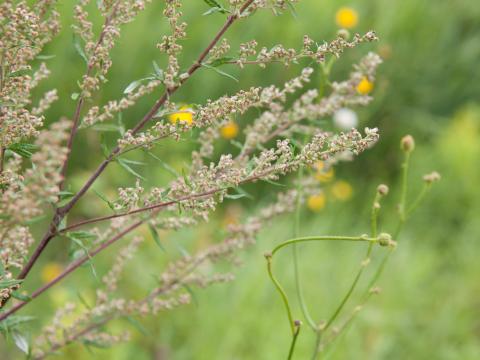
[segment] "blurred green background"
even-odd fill
[[[350,183],[354,194],[345,202],[329,194],[326,207],[318,214],[302,209],[301,235],[328,234],[358,235],[369,231],[369,208],[377,185],[385,182],[392,190],[385,202],[380,224],[384,231],[394,231],[401,155],[398,140],[408,132],[415,137],[417,146],[413,156],[410,177],[412,198],[422,185],[422,175],[433,170],[442,173],[442,181],[434,186],[426,201],[410,220],[398,242],[399,246],[379,283],[383,291],[371,300],[352,326],[337,340],[323,358],[334,359],[480,359],[480,264],[479,260],[480,202],[480,7],[477,0],[365,0],[361,1],[303,0],[296,7],[297,16],[287,13],[276,17],[266,11],[235,25],[226,36],[234,45],[255,38],[260,46],[270,47],[278,43],[299,49],[304,33],[319,41],[333,39],[338,29],[334,16],[341,6],[350,6],[358,12],[359,22],[352,32],[376,31],[381,41],[348,50],[334,66],[333,78],[342,80],[353,62],[369,51],[377,51],[385,59],[378,73],[372,106],[359,110],[360,126],[379,127],[382,140],[352,163],[344,163],[336,168],[336,178]],[[126,326],[132,329],[133,341],[110,349],[99,349],[90,354],[80,345],[72,346],[56,358],[81,359],[285,359],[288,349],[290,335],[283,305],[268,278],[263,253],[291,236],[294,228],[289,216],[263,230],[257,244],[242,255],[244,265],[234,270],[237,278],[234,282],[195,291],[198,303],[142,321],[150,334],[142,334],[125,321],[111,324],[114,331]],[[300,263],[306,298],[316,319],[327,319],[349,287],[365,251],[364,247],[350,244],[310,244],[300,247]],[[155,45],[168,28],[162,16],[162,1],[154,1],[134,22],[125,26],[121,37],[113,52],[114,63],[105,89],[94,101],[100,103],[120,97],[127,84],[152,72],[152,60],[165,64]],[[266,70],[255,67],[225,69],[241,80],[237,83],[206,69],[198,72],[175,96],[176,102],[197,103],[255,85],[280,84],[299,73],[301,66],[269,65]],[[64,31],[43,53],[57,56],[48,62],[53,74],[38,91],[57,87],[61,98],[48,113],[49,122],[73,113],[74,101],[70,99],[85,68],[73,46],[71,28],[73,0],[60,2]],[[128,297],[144,293],[154,284],[151,274],[159,274],[168,261],[180,255],[172,245],[166,254],[158,250],[151,239],[147,239],[137,257],[128,265],[122,290]],[[86,267],[27,307],[21,313],[40,315],[34,326],[40,327],[57,306],[69,301],[76,301],[78,290],[87,298],[93,296],[96,282]],[[187,0],[185,4],[185,19],[190,25],[181,64],[186,68],[210,40],[225,19],[222,15],[200,16],[208,8],[201,0]],[[161,233],[166,242],[173,238],[191,252],[221,239],[222,228],[233,205],[231,200],[206,225],[176,233]],[[102,157],[97,133],[81,132],[75,145],[71,190],[77,190]],[[167,142],[161,144],[155,152],[174,167],[181,169],[195,143],[187,139],[179,144]],[[116,186],[134,185],[135,178],[113,164],[94,188],[114,198]],[[38,284],[44,267],[67,262],[67,243],[58,240],[46,253],[27,286]],[[293,300],[295,296],[292,260],[287,250],[275,263],[276,272]],[[92,193],[78,205],[74,217],[102,215],[107,209]],[[310,359],[315,335],[305,326],[299,339],[294,359]],[[164,170],[139,153],[138,158],[152,165],[139,170],[149,179],[146,186],[162,183],[169,178]],[[135,108],[123,113],[124,120],[131,125],[147,110],[157,94],[144,98]],[[95,263],[100,274],[106,270],[118,246],[97,257]],[[245,217],[260,206],[256,201],[239,201],[234,209]],[[8,346],[2,358],[21,358],[20,352]],[[360,290],[347,305],[346,315],[359,301]],[[294,301],[294,316],[301,317],[299,305]],[[225,142],[221,145],[224,151],[236,151]],[[317,76],[311,86],[319,86],[321,79]],[[254,186],[248,189],[254,193],[260,190]]]

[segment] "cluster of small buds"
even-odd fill
[[[0,211],[2,215],[0,226],[5,229],[0,240],[0,262],[6,273],[0,276],[0,280],[11,276],[12,268],[21,268],[33,242],[33,238],[28,227],[21,225],[44,213],[45,204],[56,201],[59,189],[58,185],[62,178],[59,171],[66,156],[66,150],[64,146],[70,125],[69,121],[64,120],[53,124],[50,129],[42,131],[35,143],[37,150],[30,158],[35,167],[27,169],[22,175],[17,175],[21,172],[22,163],[21,158],[15,155],[7,161],[8,169],[2,175],[2,190],[0,194]]]
[[[294,4],[300,0],[254,0],[247,10],[244,16],[248,16],[253,13],[258,9],[269,9],[277,13],[288,9],[289,3]]]
[[[113,119],[115,115],[133,106],[142,97],[153,92],[156,89],[163,83],[159,80],[154,79],[149,81],[148,83],[140,86],[134,91],[130,92],[125,96],[119,100],[112,100],[110,101],[100,109],[100,107],[96,106],[91,107],[83,119],[82,124],[85,126],[89,126]]]
[[[157,46],[160,50],[168,55],[168,64],[166,68],[164,79],[164,83],[167,88],[174,88],[177,84],[180,66],[179,66],[177,58],[183,47],[177,42],[186,37],[186,23],[179,21],[182,14],[178,9],[180,8],[182,4],[179,0],[166,0],[166,7],[164,11],[164,16],[167,17],[169,23],[172,30],[172,34],[167,36],[163,36],[162,41]]]
[[[85,9],[91,0],[82,0],[75,6],[74,15],[75,22],[73,28],[76,35],[84,41],[85,45],[82,50],[82,45],[78,43],[77,47],[82,56],[87,63],[88,71],[83,77],[80,87],[83,99],[91,97],[93,92],[99,89],[100,83],[106,81],[106,76],[112,64],[110,57],[110,51],[114,47],[115,41],[120,35],[120,26],[133,20],[138,13],[144,9],[145,5],[150,0],[102,1],[100,7],[105,18],[105,21],[97,40],[94,39],[93,24],[87,20],[88,14]]]
[[[132,258],[141,242],[143,241],[143,238],[139,236],[135,236],[129,244],[121,250],[115,258],[115,261],[112,266],[110,270],[102,279],[106,289],[109,293],[113,293],[117,288],[117,284],[122,271],[124,269],[126,261]]]
[[[141,196],[144,191],[144,188],[140,186],[140,180],[137,179],[135,187],[125,188],[118,188],[119,194],[119,199],[114,205],[115,210],[120,210],[125,209],[128,211],[132,210],[138,207],[138,203],[140,202]]]
[[[231,47],[227,39],[223,38],[219,44],[213,47],[209,54],[210,55],[209,60],[211,62],[223,58],[230,51]]]
[[[35,108],[32,109],[32,113],[34,116],[38,116],[42,114],[50,108],[51,104],[57,100],[58,100],[57,90],[55,89],[50,91],[49,91],[44,94],[43,98],[41,98],[38,104]]]
[[[245,64],[256,64],[264,68],[268,64],[274,62],[280,62],[287,66],[296,63],[301,59],[305,58],[309,58],[319,63],[325,62],[326,56],[330,54],[338,58],[346,49],[353,48],[362,43],[377,41],[378,39],[374,31],[370,31],[362,35],[356,33],[351,41],[340,35],[330,42],[325,42],[319,46],[310,37],[305,35],[303,39],[303,47],[299,50],[291,48],[287,49],[281,44],[277,45],[270,49],[264,47],[257,53],[256,48],[258,43],[254,40],[240,45],[238,58],[228,62],[235,63],[243,68]]]

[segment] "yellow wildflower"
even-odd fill
[[[330,182],[334,177],[334,170],[335,169],[331,168],[326,171],[318,171],[315,175],[315,177],[318,181],[323,182]]]
[[[342,180],[338,180],[332,185],[331,190],[332,193],[335,198],[339,200],[344,201],[348,200],[352,197],[353,193],[353,189],[351,185],[346,181]]]
[[[189,126],[193,124],[193,111],[190,107],[186,106],[183,106],[179,108],[179,111],[169,115],[169,119],[171,123],[175,124],[179,121],[186,122]]]
[[[374,84],[373,83],[369,81],[367,77],[363,77],[361,81],[358,83],[357,88],[358,93],[365,95],[369,94],[373,89],[374,88]]]
[[[323,182],[327,182],[331,181],[334,177],[334,169],[331,167],[327,169],[326,168],[325,163],[322,161],[318,161],[314,166],[317,171],[315,175],[315,177],[318,181]]]
[[[55,262],[49,262],[42,268],[41,273],[41,279],[44,283],[48,283],[52,281],[63,272],[61,271],[63,270],[61,265]]]
[[[220,128],[220,133],[223,138],[229,140],[234,138],[238,135],[239,129],[239,127],[237,123],[233,121],[229,121],[228,123]]]
[[[336,16],[336,21],[337,25],[343,28],[349,29],[354,27],[357,25],[358,21],[358,14],[353,8],[347,7],[342,7],[337,11]]]
[[[307,200],[307,206],[310,210],[314,212],[318,212],[322,210],[325,207],[326,203],[326,197],[324,193],[320,193],[318,194],[309,196]]]

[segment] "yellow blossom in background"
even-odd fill
[[[333,196],[337,199],[343,201],[349,200],[352,197],[353,193],[353,189],[351,185],[346,181],[342,180],[338,180],[332,185],[331,190]]]
[[[61,288],[53,287],[50,291],[46,292],[48,293],[52,303],[57,306],[64,306],[65,304],[69,299],[69,295],[68,291],[64,288],[60,287]]]
[[[228,123],[220,128],[220,133],[223,138],[229,140],[234,138],[238,135],[239,129],[239,127],[237,123],[233,121],[229,121]]]
[[[41,279],[44,283],[48,283],[55,279],[56,277],[60,275],[63,269],[61,265],[55,262],[49,262],[42,268],[41,273]]]
[[[325,207],[326,203],[326,197],[324,193],[320,193],[318,194],[309,196],[307,200],[307,206],[310,210],[314,212],[318,212],[322,210]]]
[[[322,161],[318,161],[314,166],[315,170],[316,168],[315,179],[316,179],[321,182],[327,182],[331,181],[334,177],[334,169],[331,167],[327,169],[325,163]]]
[[[358,23],[358,14],[353,8],[347,7],[342,7],[337,11],[336,16],[336,21],[337,25],[343,28],[348,29],[355,27]]]
[[[334,170],[335,169],[331,168],[326,171],[319,171],[315,174],[315,178],[319,181],[322,182],[330,182],[334,177]]]
[[[367,77],[363,77],[362,79],[357,86],[357,90],[360,94],[365,95],[369,94],[373,89],[374,88],[374,84],[370,81],[369,81]]]
[[[179,111],[169,115],[169,119],[171,123],[175,124],[180,121],[187,123],[189,126],[193,124],[193,111],[190,107],[186,106],[179,107]]]

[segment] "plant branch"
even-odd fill
[[[26,277],[37,260],[52,238],[55,236],[57,227],[66,215],[78,201],[88,190],[112,160],[121,150],[118,145],[103,162],[98,167],[87,181],[66,205],[57,209],[47,232],[42,239],[27,263],[17,278],[22,280]],[[240,9],[238,13],[230,15],[226,22],[214,38],[200,55],[194,64],[188,69],[188,74],[191,75],[201,67],[201,63],[208,55],[211,50],[230,27],[248,7],[252,4],[254,0],[247,0]],[[157,112],[170,96],[187,81],[189,77],[180,81],[180,84],[172,88],[167,89],[160,98],[142,119],[130,132],[135,135],[149,121],[154,117]],[[72,128],[71,138],[72,142],[78,127],[78,120],[77,125]],[[0,308],[2,308],[8,299],[3,300]]]

